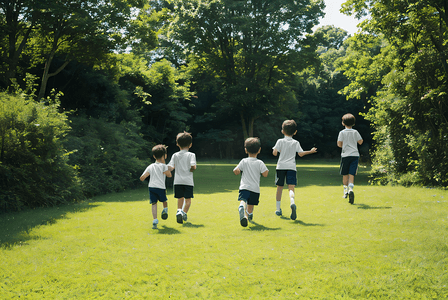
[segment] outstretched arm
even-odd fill
[[[306,155],[313,154],[317,152],[317,148],[315,147],[314,146],[311,150],[307,151],[300,152],[297,154],[301,157],[305,156]]]

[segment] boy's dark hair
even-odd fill
[[[176,138],[176,141],[179,147],[182,148],[188,147],[192,142],[192,137],[190,133],[184,131],[184,132],[178,134]]]
[[[349,113],[345,114],[342,118],[342,121],[345,126],[354,126],[356,121],[356,120],[355,116]]]
[[[258,152],[261,147],[261,143],[259,138],[255,137],[250,137],[245,140],[244,147],[246,148],[247,152],[251,154],[254,154],[258,153]]]
[[[156,159],[160,159],[161,158],[166,154],[167,154],[167,150],[165,145],[162,145],[161,144],[154,146],[152,149],[152,153]]]
[[[293,120],[285,120],[282,125],[282,129],[286,135],[290,136],[294,135],[294,134],[297,130],[297,125],[295,121]]]

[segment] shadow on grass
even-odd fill
[[[161,234],[171,235],[175,234],[179,234],[181,233],[180,231],[176,229],[171,227],[166,227],[168,226],[164,225],[162,227],[158,229],[158,233]]]
[[[206,227],[202,224],[195,224],[188,222],[184,223],[183,222],[183,227],[192,228],[197,228]]]
[[[279,230],[282,228],[270,228],[263,225],[259,224],[255,222],[252,222],[250,223],[256,226],[250,226],[249,228],[250,230],[261,231],[266,231]]]
[[[318,224],[310,223],[306,223],[300,220],[295,220],[294,223],[299,224],[303,226],[307,226],[305,227],[312,226],[310,227],[314,226],[317,226],[322,227],[326,225],[322,224]]]
[[[57,207],[41,208],[27,210],[19,212],[0,214],[0,247],[10,248],[16,245],[27,245],[27,241],[42,239],[38,236],[30,235],[31,230],[36,227],[41,226],[53,225],[59,220],[66,219],[68,213],[81,213],[91,209],[99,205],[85,203],[78,204],[70,204]]]
[[[381,206],[377,207],[364,204],[354,204],[355,206],[359,206],[356,208],[361,209],[367,210],[382,209],[390,209],[393,207],[387,206]]]

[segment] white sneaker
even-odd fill
[[[153,221],[153,224],[152,229],[157,229],[158,227],[157,228],[158,222],[157,218],[156,220]]]
[[[179,209],[176,215],[176,217],[177,223],[182,224],[183,224],[183,217],[181,209],[180,211]]]
[[[168,218],[168,210],[167,208],[163,208],[161,215],[161,217],[164,221],[165,220]]]
[[[239,212],[240,222],[241,226],[246,227],[247,227],[248,223],[248,219],[245,216],[244,208],[243,206],[239,206],[238,210]]]

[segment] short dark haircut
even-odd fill
[[[167,150],[165,145],[162,145],[161,144],[154,146],[152,149],[152,153],[156,159],[160,159],[161,158],[167,154]]]
[[[189,146],[192,142],[192,138],[191,134],[185,131],[183,132],[178,134],[176,138],[176,141],[179,147],[184,148]]]
[[[356,120],[355,116],[349,113],[345,114],[342,118],[342,121],[345,126],[354,126],[356,121]]]
[[[261,147],[261,143],[259,138],[255,137],[250,137],[245,140],[244,146],[246,149],[248,153],[255,154],[259,151]]]
[[[295,121],[293,120],[285,120],[282,125],[282,129],[286,135],[290,136],[294,135],[294,134],[297,130],[297,125]]]

